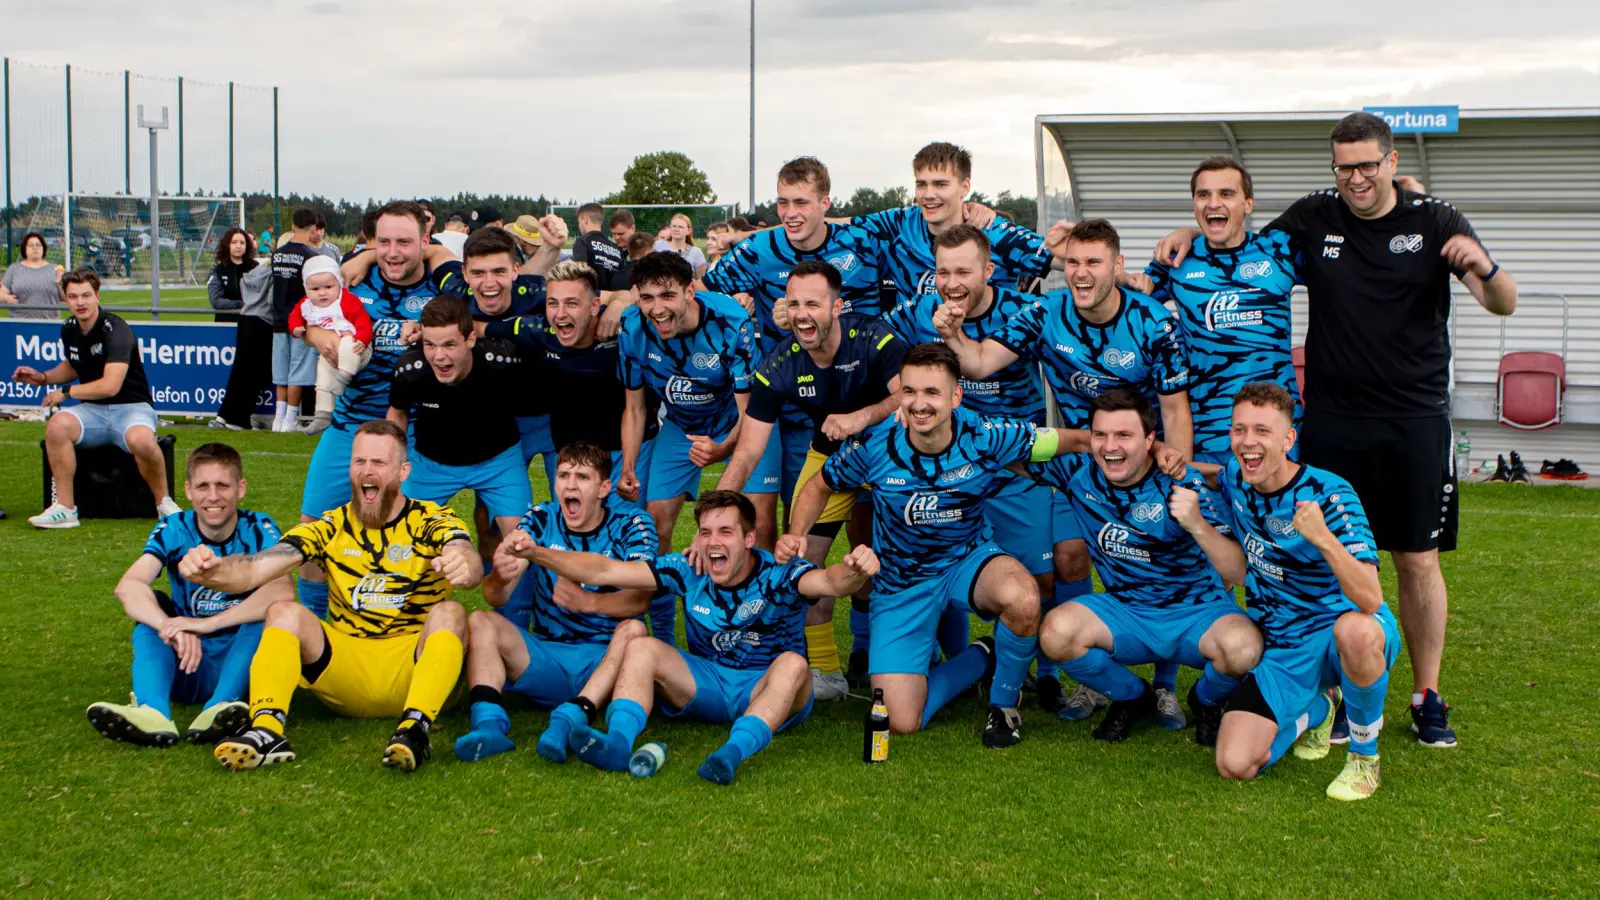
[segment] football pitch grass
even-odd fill
[[[141,749],[100,738],[83,717],[89,703],[129,696],[130,625],[110,591],[142,546],[150,521],[87,521],[77,531],[35,532],[23,520],[38,510],[40,424],[0,424],[0,499],[12,518],[0,523],[8,558],[0,573],[0,895],[137,896],[876,896],[1595,896],[1600,893],[1600,601],[1600,491],[1469,485],[1463,490],[1462,549],[1444,558],[1452,605],[1444,684],[1462,744],[1452,751],[1421,748],[1408,731],[1409,667],[1403,652],[1393,673],[1382,743],[1384,783],[1372,800],[1344,805],[1322,795],[1342,764],[1342,750],[1315,764],[1287,758],[1251,784],[1223,783],[1192,733],[1144,728],[1119,747],[1092,741],[1090,723],[1064,724],[1024,699],[1024,743],[1002,752],[981,747],[984,705],[967,696],[940,714],[926,733],[894,738],[887,764],[861,763],[863,699],[826,704],[743,767],[732,787],[715,787],[694,775],[700,760],[724,741],[727,727],[652,721],[643,738],[669,744],[668,764],[651,780],[544,761],[531,748],[547,717],[532,708],[512,708],[514,752],[472,765],[456,761],[450,743],[468,728],[464,705],[444,714],[434,732],[434,760],[410,775],[378,764],[392,720],[342,720],[300,693],[288,725],[298,761],[263,771],[228,773],[202,748]],[[293,524],[312,438],[177,427],[179,457],[203,441],[222,437],[245,452],[249,505]],[[1393,573],[1384,560],[1385,596],[1395,605]],[[175,706],[180,729],[199,708]],[[842,609],[837,632],[849,646]],[[1180,696],[1196,673],[1183,672]]]

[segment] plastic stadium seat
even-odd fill
[[[1306,386],[1305,375],[1305,348],[1301,346],[1293,346],[1291,352],[1291,356],[1296,382],[1303,401]]]
[[[1563,357],[1554,353],[1530,351],[1503,354],[1498,368],[1496,410],[1497,419],[1502,425],[1521,430],[1539,430],[1559,425],[1562,418],[1562,401],[1565,385],[1565,367]]]

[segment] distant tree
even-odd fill
[[[610,204],[698,204],[715,202],[717,196],[711,189],[708,177],[684,154],[674,151],[661,151],[637,156],[623,175],[623,189],[601,201]]]
[[[968,198],[973,202],[980,203],[1007,214],[1014,222],[1030,229],[1038,227],[1038,208],[1035,199],[1030,197],[1016,197],[1007,189],[991,199],[976,191]]]
[[[909,205],[909,192],[907,188],[900,186],[885,189],[881,191],[866,187],[857,188],[845,203],[835,205],[831,214],[841,217],[854,217]]]

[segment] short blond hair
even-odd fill
[[[571,281],[578,281],[586,283],[593,296],[598,296],[600,291],[598,275],[593,268],[584,262],[576,260],[564,260],[551,267],[545,274],[545,281],[549,283]]]

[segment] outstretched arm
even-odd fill
[[[179,574],[190,582],[227,593],[242,593],[253,591],[271,581],[286,575],[306,560],[299,549],[286,542],[281,541],[266,549],[256,553],[217,557],[210,548],[202,544],[190,550],[179,563]]]
[[[510,555],[526,559],[562,577],[581,584],[596,586],[607,586],[625,589],[654,590],[657,581],[650,565],[644,562],[615,560],[599,554],[556,550],[540,546],[526,532],[518,531],[510,535],[502,545]]]

